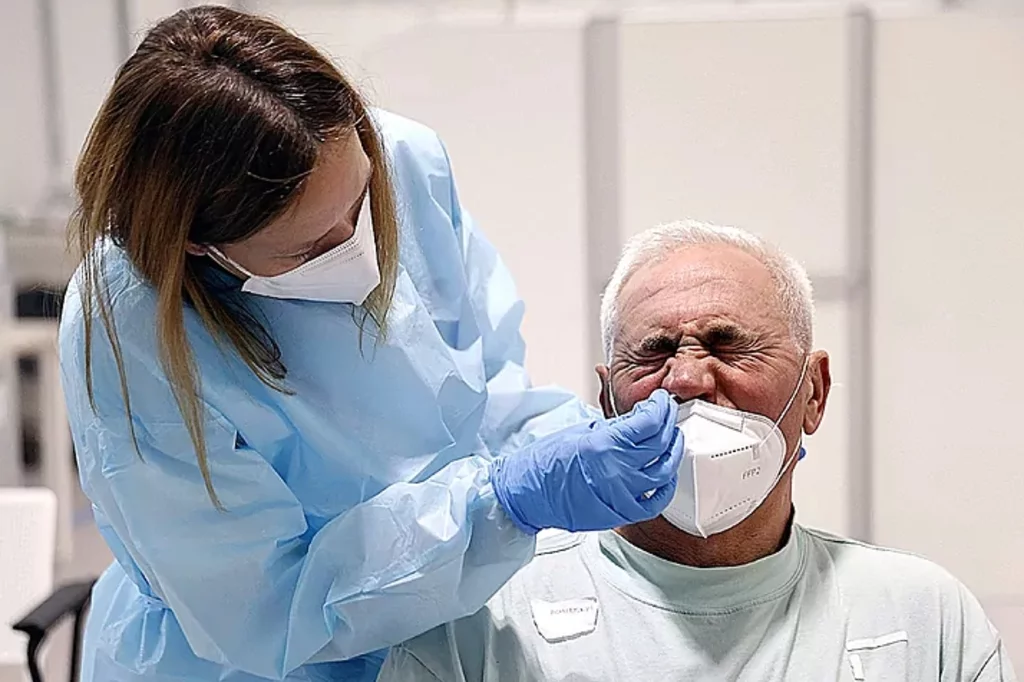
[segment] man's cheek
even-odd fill
[[[625,381],[618,388],[617,397],[621,399],[622,403],[617,406],[621,412],[627,412],[637,403],[646,399],[656,390],[662,387],[661,373],[650,375]]]

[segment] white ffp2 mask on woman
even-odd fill
[[[292,270],[279,275],[269,277],[254,275],[215,248],[210,249],[215,258],[231,265],[248,277],[242,285],[242,291],[273,298],[310,300],[314,301],[362,304],[368,296],[380,283],[380,276],[369,199],[368,195],[363,201],[353,235],[343,243]]]

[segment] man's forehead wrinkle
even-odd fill
[[[650,318],[650,322],[635,331],[632,335],[638,344],[651,340],[662,338],[698,337],[711,332],[726,331],[734,331],[739,334],[750,335],[756,333],[756,326],[741,320],[726,312],[705,314],[684,320],[660,320],[654,317]]]
[[[748,254],[729,248],[707,247],[689,247],[642,266],[628,278],[619,293],[618,309],[619,315],[615,343],[635,346],[647,336],[660,334],[677,338],[683,333],[693,333],[690,323],[699,318],[728,320],[744,330],[769,332],[774,325],[768,320],[775,308],[770,299],[775,293],[774,282],[765,266]]]
[[[703,282],[694,287],[674,291],[667,295],[658,295],[664,286],[654,290],[636,289],[621,300],[621,328],[625,330],[632,328],[652,330],[658,328],[675,331],[682,325],[701,320],[705,323],[713,319],[730,321],[735,324],[743,324],[738,316],[746,309],[755,307],[755,301],[738,301],[736,295],[738,284],[730,279],[725,285],[720,282]]]
[[[656,277],[634,278],[620,296],[620,304],[623,311],[634,310],[639,307],[653,307],[656,303],[659,310],[673,304],[666,302],[670,297],[676,299],[686,296],[695,298],[700,301],[705,301],[719,299],[737,288],[739,282],[723,273],[718,273],[713,277],[703,277],[699,280],[690,282],[680,281],[680,277]]]

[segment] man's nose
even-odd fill
[[[681,402],[696,399],[700,399],[709,402],[716,402],[717,394],[717,381],[712,367],[714,360],[705,353],[697,354],[683,350],[668,361],[668,370],[661,386]]]

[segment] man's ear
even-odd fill
[[[595,365],[595,370],[598,376],[600,385],[599,396],[600,405],[606,418],[611,418],[615,415],[611,405],[610,390],[610,372],[608,366],[601,364]]]
[[[812,390],[804,406],[803,425],[804,434],[811,435],[818,429],[823,418],[825,409],[831,386],[830,359],[826,351],[814,351],[808,358],[808,374],[811,384]]]

